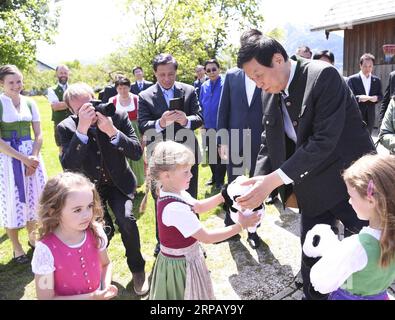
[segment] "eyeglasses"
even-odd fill
[[[210,69],[206,69],[206,73],[216,72],[217,70],[217,68],[214,68]]]

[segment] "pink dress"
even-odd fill
[[[53,256],[55,269],[54,274],[54,290],[56,295],[61,296],[74,295],[90,293],[100,288],[101,273],[100,250],[97,245],[97,241],[92,230],[87,229],[86,234],[86,241],[79,247],[75,248],[71,248],[62,242],[55,234],[51,233],[41,240],[50,250]]]

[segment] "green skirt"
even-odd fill
[[[151,300],[184,300],[184,295],[186,279],[186,261],[185,257],[178,258],[165,256],[160,252],[158,255],[153,272],[149,298]]]
[[[136,161],[128,159],[129,163],[130,166],[132,170],[136,177],[138,187],[144,184],[145,180],[144,163],[144,156],[142,156],[140,160]],[[140,142],[140,133],[138,127],[137,121],[131,121],[134,130]]]

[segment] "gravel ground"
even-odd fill
[[[274,298],[279,299],[283,296],[291,296],[298,292],[295,286],[294,279],[300,268],[300,259],[301,251],[299,239],[299,213],[287,209],[283,212],[280,202],[276,205],[268,206],[261,226],[257,231],[262,240],[261,246],[257,249],[252,249],[247,242],[247,232],[243,233],[240,241],[227,241],[217,244],[204,245],[207,255],[207,264],[210,270],[216,296],[218,300],[230,299],[228,300],[270,299]],[[223,227],[223,215],[209,218],[205,223],[210,228]]]

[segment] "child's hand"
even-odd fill
[[[238,213],[238,220],[241,225],[243,228],[244,229],[250,227],[254,227],[260,220],[260,214],[257,212],[254,213],[250,215],[246,216],[243,213],[239,212]]]
[[[117,287],[113,285],[109,285],[108,287],[102,290],[96,290],[93,295],[93,298],[96,300],[108,300],[116,296],[118,292],[118,288]]]

